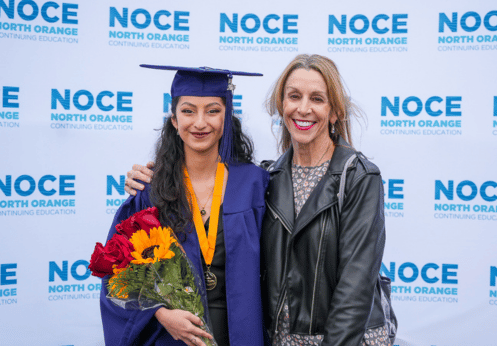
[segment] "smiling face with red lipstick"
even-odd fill
[[[225,109],[224,100],[220,97],[207,97],[181,96],[178,103],[175,114],[172,119],[173,126],[178,130],[178,135],[183,139],[185,154],[189,151],[206,154],[213,152],[218,153],[219,140],[222,136],[224,127]]]
[[[297,156],[301,156],[299,153],[306,155],[316,156],[328,149],[332,146],[329,129],[332,123],[336,121],[337,117],[331,111],[331,106],[328,97],[328,89],[325,81],[322,75],[317,70],[300,68],[294,70],[289,76],[285,84],[283,98],[283,117],[286,127],[290,133],[292,145]]]

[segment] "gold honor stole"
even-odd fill
[[[225,167],[223,163],[218,163],[216,171],[215,182],[212,201],[209,228],[210,230],[208,236],[207,236],[195,193],[189,176],[186,167],[184,168],[185,184],[187,189],[188,189],[190,202],[193,208],[192,214],[202,254],[208,270],[204,273],[206,286],[207,291],[215,288],[217,284],[217,277],[210,270],[215,250],[218,229],[220,205],[221,205],[222,194],[224,178],[224,171]]]

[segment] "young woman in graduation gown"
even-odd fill
[[[232,116],[232,72],[207,69],[184,69],[177,72],[172,85],[172,116],[165,122],[156,150],[154,176],[150,185],[145,183],[145,189],[130,197],[117,212],[110,230],[108,240],[116,232],[115,226],[138,211],[154,206],[158,208],[162,226],[170,226],[175,232],[188,257],[199,275],[204,279],[200,291],[207,305],[207,320],[219,345],[264,345],[260,282],[260,248],[261,224],[265,209],[264,196],[269,180],[267,172],[252,164],[252,144],[242,132],[240,122]],[[212,337],[199,327],[202,323],[199,318],[188,312],[180,310],[169,310],[163,307],[143,311],[122,309],[106,298],[107,291],[104,283],[101,294],[101,311],[106,345],[185,345],[205,346],[200,337]],[[143,66],[158,69],[174,69],[161,66]]]

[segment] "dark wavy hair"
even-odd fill
[[[171,102],[172,115],[166,119],[161,131],[161,135],[156,145],[154,175],[152,179],[150,195],[152,201],[159,210],[159,216],[161,224],[172,228],[181,241],[186,240],[186,227],[193,219],[191,211],[191,207],[188,201],[186,188],[184,184],[184,176],[183,171],[185,163],[184,144],[176,129],[172,124],[172,120],[176,115],[176,109],[179,102],[179,97],[175,97]],[[233,131],[233,154],[234,160],[233,164],[240,163],[253,163],[253,144],[250,138],[243,133],[241,123],[238,118],[232,117]],[[222,99],[225,105],[225,98]]]

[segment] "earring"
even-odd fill
[[[332,127],[331,133],[334,134],[335,132],[335,123],[331,123]]]

